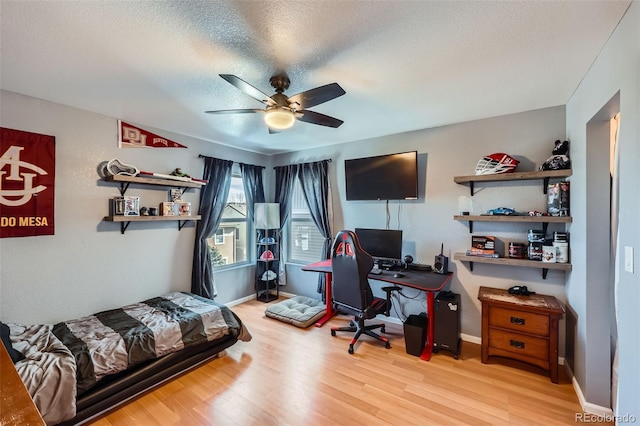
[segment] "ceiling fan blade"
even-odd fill
[[[262,109],[231,109],[229,110],[221,110],[205,111],[205,113],[212,114],[225,114],[244,113],[255,113],[264,112],[264,110]]]
[[[289,104],[293,107],[292,103],[298,104],[297,109],[304,109],[318,105],[336,98],[345,94],[346,93],[339,84],[335,83],[329,84],[305,91],[289,97]]]
[[[336,118],[312,111],[306,110],[302,111],[297,111],[303,115],[297,117],[298,120],[309,123],[319,125],[336,128],[343,124],[343,121]]]
[[[229,74],[219,74],[220,78],[221,77],[234,86],[238,89],[252,97],[257,100],[270,106],[275,105],[275,101],[268,95],[236,76]]]

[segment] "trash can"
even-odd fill
[[[424,350],[426,339],[427,318],[426,314],[421,314],[419,315],[409,315],[403,324],[406,350],[407,353],[416,356],[420,356]]]

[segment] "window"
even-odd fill
[[[211,256],[212,262],[214,266],[235,265],[247,262],[248,256],[247,249],[249,246],[249,238],[246,213],[246,201],[242,179],[238,166],[234,163],[230,189],[227,201],[220,224],[213,237],[207,240]]]
[[[305,264],[321,260],[324,239],[313,221],[299,181],[296,180],[294,186],[292,197],[290,217],[288,229],[288,257],[289,261]]]

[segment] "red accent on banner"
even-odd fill
[[[0,127],[0,238],[45,235],[54,235],[55,137]]]
[[[187,148],[186,146],[170,140],[119,120],[118,123],[118,146],[121,148],[136,148],[140,147],[153,148]]]

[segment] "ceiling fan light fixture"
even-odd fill
[[[265,122],[270,128],[278,130],[282,130],[287,129],[292,127],[295,121],[295,117],[292,111],[284,108],[278,107],[270,108],[266,110],[264,117]]]

